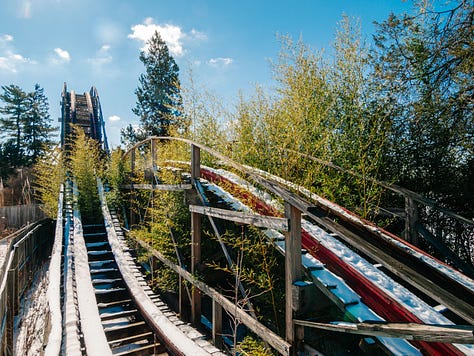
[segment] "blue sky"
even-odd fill
[[[144,68],[138,58],[140,50],[149,36],[158,29],[179,66],[182,81],[185,86],[187,73],[190,67],[197,82],[222,98],[231,107],[240,91],[250,93],[257,83],[268,85],[273,81],[269,59],[276,59],[279,51],[278,34],[299,38],[314,49],[328,48],[334,37],[335,29],[343,14],[359,17],[363,32],[369,39],[374,29],[372,22],[385,20],[390,12],[400,13],[411,9],[411,2],[399,0],[238,0],[168,0],[0,0],[0,85],[16,84],[26,91],[32,91],[36,82],[43,87],[49,100],[51,117],[56,121],[60,114],[60,97],[64,81],[70,89],[82,94],[94,85],[98,89],[110,143],[113,147],[120,143],[119,134],[121,128],[139,121],[131,111],[136,99],[134,92]]]

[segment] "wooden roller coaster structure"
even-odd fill
[[[98,179],[97,190],[100,201],[100,216],[92,220],[82,217],[77,205],[77,191],[72,172],[61,187],[54,241],[51,254],[48,297],[50,330],[46,337],[44,355],[90,355],[107,354],[130,355],[224,355],[223,318],[226,313],[238,320],[281,355],[315,352],[305,341],[306,334],[320,330],[361,335],[361,348],[370,352],[393,354],[459,355],[474,352],[474,280],[398,237],[373,225],[347,210],[283,179],[238,163],[199,143],[176,137],[151,137],[130,148],[121,159],[129,162],[133,174],[137,169],[137,153],[149,150],[149,161],[142,166],[153,172],[152,180],[143,184],[126,184],[122,188],[133,192],[140,189],[185,191],[197,197],[189,207],[192,228],[190,236],[191,262],[189,268],[171,261],[147,242],[137,239],[137,243],[194,288],[186,290],[180,282],[178,315],[186,315],[190,309],[190,323],[180,320],[149,287],[115,213],[108,208],[102,183]],[[249,310],[240,307],[195,276],[202,262],[202,222],[203,217],[256,226],[264,230],[269,242],[285,256],[285,331],[282,336],[257,320]],[[83,94],[69,93],[65,83],[61,97],[61,142],[63,150],[68,150],[72,124],[81,127],[88,136],[98,141],[105,152],[109,151],[98,91],[94,88]],[[182,183],[174,185],[159,184],[155,177],[159,144],[171,140],[187,145],[190,159]],[[2,354],[11,354],[12,322],[19,296],[15,291],[15,303],[9,304],[10,291],[16,289],[20,262],[11,257],[17,267],[4,269],[0,295],[0,315],[2,322]],[[346,319],[332,322],[316,322],[305,317],[303,304],[310,308],[324,302],[337,307]],[[212,314],[208,323],[212,344],[201,331],[204,318],[202,304],[204,296],[210,297]],[[220,169],[201,166],[202,150],[220,161]],[[207,199],[208,195],[218,196],[226,208],[213,206]],[[284,205],[277,206],[265,200],[265,194],[280,198]],[[22,253],[21,258],[28,260],[29,253]],[[309,299],[315,292],[319,300]],[[241,210],[231,208],[239,203]]]

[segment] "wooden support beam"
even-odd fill
[[[192,188],[192,184],[129,184],[125,185],[123,185],[119,188],[123,189],[130,190],[136,189],[149,190],[172,191],[180,191],[187,190]]]
[[[191,148],[191,176],[192,180],[201,178],[200,177],[200,148],[192,143]]]
[[[431,325],[411,323],[372,323],[368,322],[358,323],[349,323],[345,322],[328,324],[312,322],[301,320],[294,320],[295,324],[307,327],[338,332],[380,337],[401,338],[401,339],[432,342],[454,343],[467,344],[474,344],[474,326],[444,325]]]
[[[156,140],[152,138],[150,143],[151,145],[151,164],[154,171],[156,167]]]
[[[137,150],[133,149],[132,148],[130,156],[131,162],[131,173],[133,174],[135,170],[136,151]]]
[[[288,231],[288,219],[275,217],[265,216],[253,213],[241,212],[224,209],[209,207],[206,206],[190,205],[188,209],[192,212],[239,223],[277,230]]]
[[[440,252],[455,265],[458,269],[462,270],[465,274],[474,279],[474,266],[468,263],[463,260],[447,246],[447,244],[443,242],[441,238],[434,235],[429,231],[425,227],[419,223],[415,223],[415,228],[418,233],[428,242],[436,249]]]
[[[198,265],[201,261],[201,215],[196,213],[191,213],[191,226],[192,230],[191,243],[191,272],[194,276],[196,274]],[[200,323],[201,313],[201,296],[200,291],[196,288],[192,288],[191,299],[191,320],[194,325],[198,325]]]
[[[216,347],[220,349],[222,349],[223,345],[222,328],[222,307],[214,298],[212,301],[212,334],[213,342]]]
[[[189,306],[191,302],[191,301],[188,295],[188,290],[186,285],[184,284],[186,283],[183,277],[179,276],[179,308],[179,312],[181,320],[188,322],[190,318],[189,313]]]
[[[285,286],[286,304],[285,309],[286,341],[291,344],[298,343],[297,336],[301,334],[300,332],[296,333],[293,322],[294,311],[295,312],[299,311],[299,305],[295,305],[294,300],[297,300],[294,295],[296,291],[294,284],[297,281],[301,280],[302,275],[301,254],[301,212],[294,206],[289,203],[285,203],[285,215],[289,222],[289,230],[285,235]]]

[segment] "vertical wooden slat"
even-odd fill
[[[200,176],[200,148],[192,144],[191,149],[191,173],[192,179],[198,179]]]
[[[189,320],[189,306],[190,302],[185,284],[186,282],[180,274],[179,279],[179,310],[180,318],[184,321],[188,322]]]
[[[293,294],[295,293],[294,282],[300,280],[302,275],[301,256],[301,212],[295,207],[286,202],[285,207],[285,215],[289,222],[289,230],[285,235],[285,288],[286,302],[285,313],[286,335],[286,341],[291,344],[294,344],[295,340],[295,333],[293,325],[293,312],[299,307],[294,305],[294,299],[298,299]]]
[[[156,165],[156,142],[152,137],[151,142],[151,163],[153,170],[155,169]]]
[[[130,153],[131,165],[131,173],[133,176],[135,169],[136,152],[136,150],[134,149],[132,149]]]
[[[212,301],[212,334],[213,342],[216,347],[220,349],[223,347],[222,328],[222,307],[214,298]]]
[[[201,261],[201,215],[197,213],[192,213],[191,216],[192,236],[191,247],[192,248],[191,255],[191,273],[195,275],[197,271],[197,266]],[[192,297],[191,306],[191,314],[192,323],[197,326],[200,321],[201,313],[201,296],[200,291],[196,288],[192,288],[191,299]]]

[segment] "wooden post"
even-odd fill
[[[197,271],[197,267],[201,260],[201,215],[197,213],[191,213],[191,224],[192,234],[191,249],[192,247],[191,256],[191,272],[194,276]],[[196,326],[200,323],[201,313],[201,295],[199,290],[193,286],[191,296],[191,321]],[[194,145],[191,145],[191,175],[192,183],[196,179],[200,179],[200,148]]]
[[[130,206],[129,210],[130,216],[129,222],[130,230],[135,223],[135,218],[133,210],[133,205],[135,201],[135,193],[133,189],[132,189],[130,193]],[[131,168],[130,177],[132,180],[134,176],[135,166],[135,162],[136,154],[135,149],[132,149],[130,153],[131,164]]]
[[[223,345],[222,330],[222,306],[214,299],[212,299],[212,334],[213,342],[216,347],[220,349],[222,349]]]
[[[151,142],[151,161],[153,172],[155,171],[156,165],[155,167],[156,157],[156,142],[152,137]]]
[[[200,148],[194,145],[191,145],[191,177],[192,179],[196,179],[200,178]]]
[[[405,216],[406,214],[404,236],[405,240],[416,246],[420,245],[419,244],[418,233],[416,228],[416,224],[418,220],[418,214],[417,207],[415,201],[411,198],[405,195]]]
[[[301,330],[295,331],[293,323],[293,313],[299,310],[299,301],[297,288],[294,284],[294,282],[301,280],[302,274],[301,249],[301,212],[295,207],[288,203],[285,203],[285,215],[288,220],[289,230],[285,235],[285,285],[286,305],[285,309],[286,341],[293,345],[297,344],[300,340],[296,339],[301,336]],[[296,351],[297,347],[293,347],[293,351]]]
[[[188,322],[190,321],[189,309],[190,303],[189,295],[188,286],[186,286],[186,281],[180,274],[179,276],[179,311],[181,320]]]
[[[133,176],[135,169],[135,165],[136,155],[135,148],[133,148],[130,153],[131,161],[131,173]]]
[[[191,216],[192,238],[191,245],[192,250],[191,253],[191,272],[194,276],[196,274],[198,265],[201,261],[201,215],[197,213],[192,213]],[[191,317],[193,325],[197,325],[200,323],[201,313],[201,295],[198,289],[193,287],[191,295],[192,300],[191,303]]]

